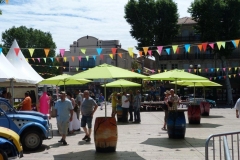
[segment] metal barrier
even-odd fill
[[[205,160],[211,160],[209,159],[218,160],[223,160],[221,159],[230,160],[240,160],[239,143],[239,137],[240,131],[238,132],[232,132],[217,134],[210,135],[207,139],[205,145]],[[211,156],[209,150],[210,148],[210,144],[212,147],[212,153]],[[230,145],[230,146],[228,145],[229,143]],[[214,140],[217,139],[219,140]]]

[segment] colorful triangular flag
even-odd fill
[[[34,48],[30,48],[28,49],[31,57],[32,57],[34,50]]]

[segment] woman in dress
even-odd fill
[[[69,124],[69,132],[70,134],[74,133],[74,131],[80,130],[80,122],[77,118],[77,114],[75,113],[78,112],[74,109],[72,120]],[[72,106],[75,107],[75,102],[74,98],[73,98],[71,93],[69,92],[67,92],[67,98],[72,102]]]

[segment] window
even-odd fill
[[[166,64],[162,64],[160,65],[161,71],[162,72],[167,69],[167,65]]]
[[[172,69],[177,69],[178,68],[178,64],[172,64]]]
[[[79,63],[80,68],[83,68],[81,69],[85,68],[86,69],[95,67],[95,62],[94,58],[90,58],[87,60],[86,58],[82,58],[80,62]]]
[[[63,72],[69,72],[69,62],[67,61],[68,62],[63,62]]]

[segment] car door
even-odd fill
[[[8,107],[6,103],[4,102],[0,102],[0,126],[3,127],[9,128],[10,126],[10,120],[7,115],[6,112],[8,111]]]

